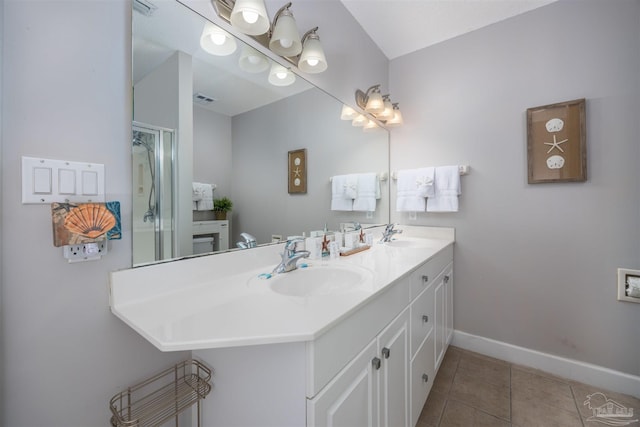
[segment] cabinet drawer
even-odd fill
[[[430,331],[426,339],[411,362],[410,384],[411,390],[411,402],[410,406],[411,426],[415,426],[431,389],[435,377],[434,360],[434,330]]]
[[[411,276],[411,298],[412,300],[418,296],[422,291],[431,285],[439,274],[453,259],[453,245],[449,245],[424,264],[415,270]]]
[[[411,303],[410,310],[411,321],[410,322],[411,339],[410,354],[413,356],[420,346],[428,334],[432,331],[435,319],[434,314],[434,293],[432,288],[428,288]]]

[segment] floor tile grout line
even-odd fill
[[[583,427],[585,427],[585,423],[582,416],[580,409],[579,405],[578,407],[578,402],[576,398],[575,392],[572,385],[570,384],[569,383],[569,387],[572,395],[579,419]]]

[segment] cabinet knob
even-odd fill
[[[428,376],[425,372],[424,374],[423,372],[422,379],[425,383],[428,382],[429,377]]]
[[[450,276],[449,275],[445,275],[444,278],[444,282],[445,284],[449,282],[450,278]]]
[[[372,360],[372,366],[377,370],[379,370],[381,366],[381,359],[374,357]]]
[[[422,319],[424,323],[428,323],[429,320],[428,315],[424,315],[423,314]]]
[[[422,281],[423,283],[427,283],[429,279],[430,278],[426,275],[422,275]]]
[[[386,360],[387,359],[390,357],[390,349],[386,347],[385,346],[382,350],[382,354]]]

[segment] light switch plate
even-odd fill
[[[28,157],[22,156],[22,204],[49,204],[55,202],[81,203],[100,202],[105,202],[104,164],[75,162]]]

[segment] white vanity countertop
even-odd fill
[[[375,244],[371,249],[352,255],[331,260],[302,260],[312,268],[327,265],[369,270],[372,274],[371,285],[336,295],[305,297],[279,295],[268,288],[268,280],[255,279],[262,273],[270,273],[280,260],[283,245],[271,245],[244,251],[236,251],[131,269],[110,273],[110,305],[113,313],[162,351],[190,350],[305,341],[314,340],[394,282],[454,242],[454,230],[447,228],[397,226],[404,233],[396,236],[397,242],[406,241],[407,245],[395,245]]]

